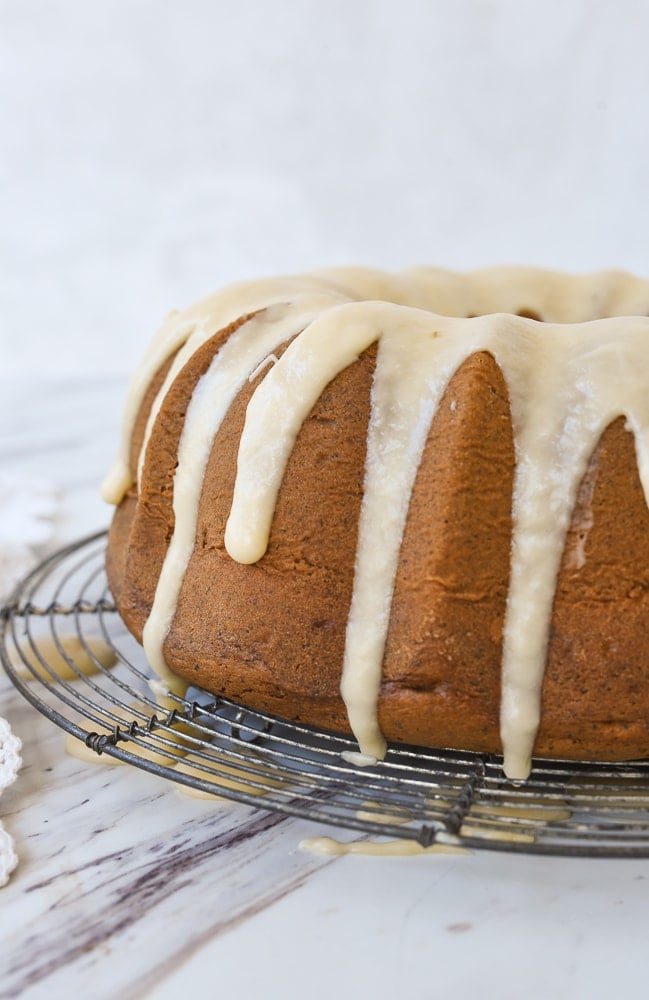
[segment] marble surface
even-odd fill
[[[527,0],[410,0],[396,9],[392,0],[239,0],[187,0],[161,8],[154,0],[3,0],[0,63],[3,116],[0,165],[0,467],[48,479],[57,490],[56,545],[105,526],[110,515],[97,497],[97,485],[113,455],[123,387],[116,375],[130,370],[159,318],[229,280],[352,261],[394,268],[423,262],[462,268],[510,261],[581,270],[612,265],[648,272],[645,213],[649,133],[643,126],[649,71],[646,49],[649,8],[638,0],[619,5],[585,0]],[[649,861],[568,861],[490,853],[403,859],[319,858],[298,851],[300,839],[326,831],[305,821],[187,798],[165,781],[134,769],[85,765],[65,755],[63,734],[30,707],[0,672],[0,708],[24,742],[24,769],[0,801],[0,817],[15,840],[21,863],[0,896],[0,998],[173,998],[195,993],[242,998],[471,997],[499,1000],[598,997],[634,991],[649,971],[644,935]]]
[[[364,857],[322,858],[298,850],[301,838],[327,832],[312,823],[242,806],[225,806],[181,795],[171,783],[131,768],[83,764],[65,754],[63,733],[38,715],[0,675],[0,708],[24,743],[24,766],[19,779],[1,799],[2,820],[15,839],[21,862],[8,886],[0,891],[0,999],[15,997],[174,998],[185,994],[301,998],[473,996],[497,1000],[598,997],[634,990],[649,971],[644,929],[648,910],[649,861],[551,859],[490,853],[393,859]],[[0,458],[3,468],[48,477],[58,490],[57,544],[107,524],[108,513],[96,496],[96,484],[112,454],[123,386],[117,380],[0,384]]]

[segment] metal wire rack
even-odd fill
[[[151,674],[142,651],[120,620],[107,587],[103,566],[106,534],[102,532],[72,544],[49,558],[25,579],[1,614],[0,658],[13,683],[33,706],[96,754],[105,754],[206,793],[340,827],[350,828],[380,838],[413,840],[426,847],[435,844],[542,854],[623,857],[649,857],[649,761],[618,765],[538,760],[527,783],[515,785],[504,778],[498,756],[391,745],[384,762],[360,769],[344,757],[356,747],[351,739],[279,720],[194,689],[184,698],[152,693]]]

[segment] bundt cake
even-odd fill
[[[132,384],[126,405],[120,457],[104,484],[104,498],[118,505],[109,535],[107,572],[117,607],[156,671],[177,692],[189,683],[288,719],[355,735],[359,764],[383,757],[387,741],[503,753],[505,773],[514,780],[528,776],[532,755],[616,761],[649,755],[649,283],[615,271],[577,277],[530,269],[489,269],[464,275],[420,267],[396,275],[350,268],[240,284],[166,318]]]

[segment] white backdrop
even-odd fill
[[[339,263],[369,263],[392,268],[422,262],[461,268],[496,263],[528,263],[577,270],[615,265],[649,275],[647,190],[649,178],[649,5],[638,0],[286,0],[0,0],[0,369],[12,379],[36,368],[46,376],[129,372],[162,316],[230,280]]]

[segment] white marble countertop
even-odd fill
[[[236,805],[226,806],[182,796],[171,783],[135,769],[86,765],[64,754],[64,734],[42,717],[0,675],[0,709],[24,743],[24,766],[19,779],[0,800],[0,815],[15,841],[21,861],[8,886],[0,890],[0,997],[174,998],[188,991],[242,997],[483,997],[501,1000],[600,997],[634,989],[649,970],[645,938],[649,861],[555,859],[494,853],[397,859],[362,857],[320,858],[298,850],[300,839],[326,831],[308,822]],[[108,513],[96,496],[96,485],[113,451],[123,386],[115,381],[0,384],[0,460],[4,469],[48,477],[58,488],[57,545],[108,523]]]

